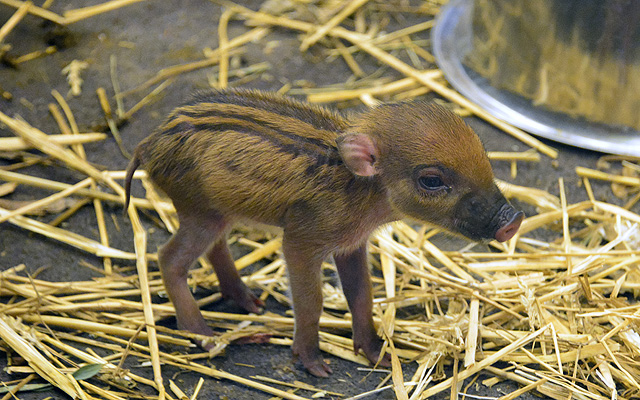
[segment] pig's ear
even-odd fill
[[[375,165],[379,157],[379,150],[373,139],[369,135],[358,133],[350,133],[337,138],[337,145],[339,153],[346,166],[356,175],[361,176],[371,176],[376,175],[378,171]]]

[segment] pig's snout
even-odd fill
[[[516,211],[510,204],[506,204],[497,212],[497,224],[498,228],[493,237],[500,242],[504,242],[512,238],[518,230],[524,218],[524,213],[521,211]]]

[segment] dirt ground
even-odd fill
[[[17,68],[0,65],[0,88],[13,94],[13,101],[0,100],[0,110],[11,116],[19,116],[45,133],[60,133],[47,108],[53,100],[51,92],[54,88],[65,96],[70,86],[60,71],[72,60],[85,60],[89,67],[81,74],[84,81],[81,96],[66,96],[82,131],[91,131],[104,124],[104,117],[95,94],[97,87],[105,87],[109,96],[113,95],[110,73],[110,57],[117,56],[117,76],[123,90],[136,87],[165,67],[201,59],[203,48],[217,48],[220,6],[204,0],[184,0],[180,2],[145,1],[70,25],[61,31],[33,16],[27,16],[4,41],[13,45],[12,54],[19,55],[42,49],[54,41],[65,48],[54,54],[22,64]],[[361,372],[357,365],[328,355],[334,374],[328,379],[315,378],[292,362],[290,348],[272,345],[253,344],[230,346],[224,355],[209,362],[222,370],[242,376],[263,375],[291,382],[297,380],[351,396],[375,388],[386,374]],[[344,82],[351,74],[342,58],[320,63],[314,61],[324,58],[321,46],[314,47],[303,56],[298,50],[298,32],[276,29],[258,42],[248,44],[241,58],[244,66],[267,61],[270,67],[260,78],[244,83],[243,87],[277,90],[287,83],[299,86],[302,80],[321,86]],[[99,275],[79,262],[84,261],[100,266],[100,260],[70,247],[4,223],[0,227],[0,271],[24,262],[30,272],[46,266],[38,278],[55,281],[86,280]],[[564,177],[570,202],[586,199],[585,191],[578,187],[577,165],[594,168],[600,154],[554,143],[546,142],[560,151],[557,163],[544,155],[539,163],[519,163],[517,179],[511,179],[508,162],[493,162],[498,178],[521,185],[540,188],[558,194],[558,177]],[[138,112],[120,129],[124,145],[130,151],[161,122],[171,109],[177,106],[195,90],[209,88],[208,78],[214,76],[214,69],[207,68],[179,76],[161,96]],[[270,396],[237,384],[206,378],[199,399],[266,399]],[[477,118],[465,119],[478,133],[489,151],[524,151],[528,147]],[[127,162],[113,140],[84,145],[91,162],[109,169],[125,169]],[[107,214],[115,217],[106,219],[113,247],[133,252],[130,222],[122,216],[122,208],[105,204]],[[97,237],[94,213],[86,207],[65,223],[65,228],[93,238]],[[65,169],[34,166],[21,171],[28,174],[73,183],[84,177],[80,173]],[[176,378],[183,388],[193,388],[200,375],[164,367],[165,378]],[[15,200],[27,200],[51,194],[42,190],[21,187],[8,198]],[[497,385],[491,389],[473,386],[469,393],[487,396],[498,396],[514,387]],[[608,185],[594,182],[597,198],[619,204]],[[169,234],[159,229],[149,231],[149,247],[155,248],[168,240]],[[373,73],[381,66],[364,53],[355,56],[367,73]],[[62,391],[21,394],[20,399],[64,398]],[[390,30],[421,22],[415,15],[405,15],[391,23]],[[54,2],[52,9],[57,12],[87,5],[87,1]],[[228,29],[231,38],[247,31],[242,21],[232,21]],[[0,4],[0,26],[12,15],[15,9]],[[225,301],[211,306],[211,310],[238,310]],[[151,376],[150,367],[141,368],[133,363],[128,366],[143,376]],[[142,97],[135,93],[124,100],[126,110]],[[370,398],[389,399],[395,396],[388,390]],[[283,307],[274,302],[267,305],[272,311],[285,312]],[[258,10],[260,1],[244,1],[247,7]],[[415,367],[409,363],[404,368],[407,377],[411,376]],[[0,136],[13,136],[9,130],[0,126]],[[0,381],[15,379],[0,371]],[[0,166],[10,164],[10,160],[0,159]],[[389,70],[391,76],[402,77],[399,73]],[[0,367],[6,366],[6,358],[1,358]],[[147,228],[152,226],[149,220],[143,220]],[[236,248],[234,252],[240,255],[244,249]],[[167,326],[173,326],[175,321],[166,321]],[[443,393],[438,398],[447,398],[449,393]]]

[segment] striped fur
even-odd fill
[[[203,252],[217,271],[222,293],[250,312],[257,312],[261,303],[240,279],[225,240],[225,231],[238,218],[284,227],[282,249],[287,263],[296,324],[292,349],[310,372],[318,376],[325,376],[332,371],[322,358],[318,346],[318,323],[322,307],[321,264],[329,255],[333,256],[352,315],[355,352],[362,350],[370,362],[376,362],[382,346],[373,323],[371,290],[366,241],[372,231],[382,224],[405,217],[431,223],[475,239],[508,240],[519,227],[522,216],[510,207],[493,182],[492,170],[479,138],[459,117],[441,107],[422,102],[406,103],[377,107],[348,121],[336,113],[281,96],[254,91],[230,90],[198,94],[185,105],[176,109],[159,129],[140,143],[129,167],[126,181],[127,199],[133,171],[141,165],[147,170],[151,178],[173,201],[180,219],[180,228],[159,253],[159,263],[167,292],[175,307],[179,326],[202,335],[212,335],[187,285],[187,269]],[[390,359],[383,356],[382,365],[390,365]]]
[[[197,95],[185,105],[174,110],[163,125],[138,146],[135,154],[154,182],[172,198],[177,207],[209,207],[224,214],[247,218],[264,223],[283,226],[286,212],[294,205],[307,204],[323,204],[322,208],[342,209],[345,197],[357,197],[365,203],[362,208],[382,201],[383,192],[378,181],[354,176],[345,166],[336,148],[336,138],[351,126],[343,117],[331,111],[287,98],[254,91],[238,90]]]

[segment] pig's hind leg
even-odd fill
[[[232,299],[237,305],[249,312],[260,313],[265,304],[251,292],[241,279],[232,257],[228,246],[226,242],[226,235],[222,235],[207,252],[206,256],[213,266],[220,283],[220,289],[223,297]]]
[[[213,332],[207,325],[189,288],[187,281],[189,268],[196,260],[209,247],[211,243],[224,234],[227,224],[223,216],[205,218],[201,215],[193,215],[189,213],[181,212],[178,208],[178,214],[180,222],[180,226],[178,230],[173,236],[159,251],[159,264],[165,288],[169,297],[175,308],[178,327],[193,333],[211,336]]]

